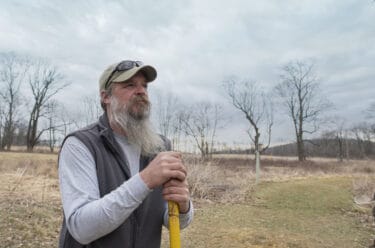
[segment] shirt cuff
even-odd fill
[[[193,205],[191,200],[190,199],[189,205],[189,209],[187,213],[181,213],[179,214],[180,226],[181,229],[185,228],[191,223],[193,219],[194,211]]]

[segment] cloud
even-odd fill
[[[60,68],[72,83],[69,90],[73,92],[97,93],[97,80],[107,65],[123,59],[140,59],[155,66],[158,70],[158,79],[151,88],[175,93],[178,97],[187,101],[197,101],[206,99],[223,103],[223,93],[220,85],[226,76],[234,75],[255,80],[262,84],[266,89],[270,89],[279,82],[280,67],[291,60],[312,59],[316,62],[316,70],[324,88],[334,103],[341,107],[345,105],[349,99],[360,99],[353,108],[348,108],[349,114],[361,118],[357,114],[360,108],[367,109],[366,105],[375,93],[373,85],[375,56],[375,38],[373,22],[375,15],[375,4],[366,1],[344,0],[334,0],[316,1],[311,0],[265,1],[246,0],[230,1],[183,1],[161,0],[156,2],[151,0],[141,1],[130,0],[106,1],[102,0],[82,1],[50,1],[46,0],[24,1],[7,1],[0,2],[0,51],[14,51],[35,56],[47,57]],[[78,96],[70,102],[79,101]]]

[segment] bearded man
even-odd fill
[[[188,226],[193,217],[193,209],[186,179],[187,171],[182,161],[180,153],[170,151],[170,143],[166,138],[156,134],[153,130],[149,120],[150,110],[147,87],[149,83],[155,80],[157,74],[155,68],[138,61],[125,60],[110,66],[104,71],[99,80],[101,103],[104,113],[96,123],[68,135],[64,140],[59,156],[59,181],[64,214],[63,224],[61,229],[59,247],[69,248],[82,247],[104,247],[113,248],[122,247],[153,248],[160,247],[162,225],[168,226],[168,214],[167,201],[173,201],[178,203],[180,211],[180,222],[181,228]]]

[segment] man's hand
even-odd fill
[[[190,195],[187,181],[186,180],[182,181],[174,179],[172,179],[163,185],[163,198],[167,201],[172,201],[178,203],[179,207],[180,213],[186,213],[189,211],[190,203]]]
[[[189,205],[190,195],[186,178],[187,172],[181,158],[181,153],[177,152],[161,152],[155,157],[145,169],[140,172],[140,175],[142,179],[150,189],[155,188],[159,186],[163,186],[163,196],[166,201],[173,201],[178,203],[180,208],[180,213],[185,213],[189,211]]]
[[[140,175],[143,180],[150,189],[153,189],[164,184],[171,179],[176,179],[180,181],[184,181],[186,177],[187,172],[185,167],[182,162],[181,157],[181,153],[177,152],[161,152],[155,157],[145,169],[140,172]]]

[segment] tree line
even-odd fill
[[[306,135],[311,135],[325,129],[324,135],[329,139],[337,141],[337,147],[342,147],[343,153],[345,149],[344,139],[353,138],[364,147],[375,136],[374,125],[371,120],[375,119],[375,103],[368,107],[366,112],[369,122],[360,124],[361,128],[352,128],[352,132],[344,131],[345,121],[338,118],[331,120],[325,116],[326,111],[330,109],[332,105],[320,89],[320,83],[314,70],[314,63],[307,61],[292,61],[280,69],[280,80],[268,91],[262,88],[259,82],[234,76],[223,79],[222,88],[227,100],[248,125],[247,135],[251,144],[251,150],[255,155],[256,160],[260,160],[260,154],[265,153],[271,144],[272,130],[277,123],[274,118],[276,105],[289,119],[294,130],[296,145],[295,154],[300,161],[304,161],[309,153],[306,149]],[[69,83],[60,71],[48,61],[38,58],[31,58],[10,52],[0,54],[0,150],[10,150],[12,145],[25,145],[28,151],[33,151],[36,145],[48,145],[53,152],[56,146],[68,132],[77,129],[97,120],[102,113],[98,96],[85,96],[75,110],[68,110],[63,103],[56,101],[55,96],[61,91],[66,90]],[[208,101],[202,102],[184,103],[180,101],[170,93],[156,93],[153,108],[153,117],[159,132],[170,139],[175,150],[180,150],[187,139],[192,142],[203,158],[208,158],[218,150],[216,139],[219,130],[232,121],[224,114],[222,104]],[[367,151],[367,147],[362,150]]]
[[[53,105],[52,97],[69,84],[64,81],[63,76],[56,67],[51,65],[48,61],[39,58],[33,59],[23,56],[16,55],[15,53],[0,53],[0,80],[1,84],[0,99],[0,150],[9,150],[15,142],[27,145],[27,151],[32,151],[39,141],[42,134],[48,130],[52,130],[52,127],[41,127],[40,122],[42,118],[49,118],[53,113],[52,107]]]
[[[180,144],[181,136],[192,137],[203,158],[208,157],[213,153],[233,153],[250,152],[254,154],[259,167],[260,154],[265,153],[279,155],[296,155],[299,161],[305,161],[308,156],[337,156],[341,162],[344,158],[365,158],[372,157],[375,152],[371,147],[375,136],[375,102],[363,111],[368,121],[348,126],[347,121],[341,117],[329,115],[334,109],[334,104],[330,102],[320,87],[320,82],[314,69],[314,64],[310,61],[292,61],[281,68],[280,81],[267,91],[262,88],[259,82],[232,76],[223,80],[222,85],[228,101],[237,112],[248,124],[247,134],[250,146],[246,149],[241,148],[236,150],[231,147],[219,148],[214,146],[217,129],[224,126],[229,121],[222,113],[220,104],[216,104],[204,102],[191,104],[183,104],[169,94],[158,97],[157,103],[159,130],[166,136],[172,139],[175,145]],[[270,146],[272,131],[275,125],[275,105],[278,112],[288,117],[295,134],[295,143],[288,148],[267,150]],[[317,137],[319,131],[321,135]],[[310,137],[315,137],[315,141]]]

